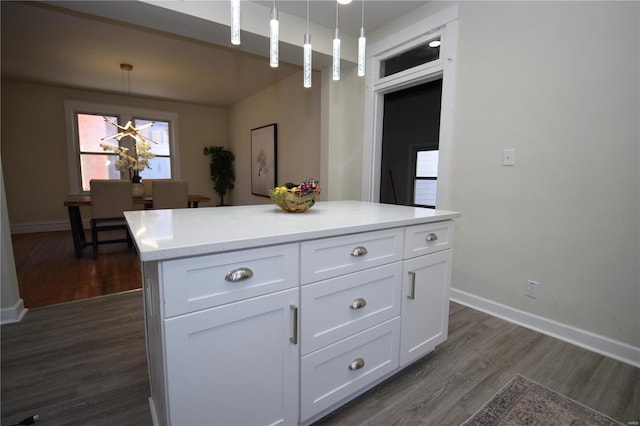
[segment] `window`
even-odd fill
[[[441,38],[438,36],[428,40],[424,43],[398,54],[380,62],[380,78],[386,77],[439,59],[440,55],[440,46]]]
[[[437,183],[439,154],[439,150],[423,150],[416,152],[414,179],[414,205],[425,207],[435,208],[436,204]]]
[[[142,179],[173,178],[178,177],[176,143],[174,133],[174,129],[177,124],[177,114],[143,110],[134,110],[125,107],[91,104],[80,102],[68,101],[64,103],[67,120],[67,132],[71,189],[75,193],[89,191],[89,183],[91,179],[130,179],[128,171],[119,171],[115,166],[118,156],[104,150],[99,144],[104,143],[132,148],[134,140],[128,136],[118,141],[114,138],[109,138],[120,131],[117,127],[105,121],[104,117],[123,126],[130,120],[137,129],[151,122],[155,123],[151,127],[141,130],[140,134],[152,140],[151,149],[155,156],[150,162],[150,167],[141,172]]]

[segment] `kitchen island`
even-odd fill
[[[150,404],[154,425],[309,424],[433,350],[447,336],[450,275],[451,267],[454,212],[353,201],[320,202],[304,213],[287,213],[272,205],[125,212],[142,263],[147,349],[151,389]]]

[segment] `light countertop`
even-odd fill
[[[150,261],[192,256],[292,242],[396,227],[441,221],[460,217],[457,212],[356,201],[317,202],[312,208],[303,213],[287,213],[274,204],[163,210],[142,210],[125,212],[125,216],[134,239],[142,261]]]

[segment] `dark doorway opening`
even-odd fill
[[[435,189],[437,185],[437,173],[433,177],[433,172],[425,171],[425,166],[420,164],[423,158],[429,158],[431,162],[427,167],[433,167],[432,160],[436,158],[435,168],[437,172],[437,154],[439,147],[440,119],[442,90],[442,78],[433,81],[384,95],[384,106],[380,194],[380,202],[385,203],[435,208]]]

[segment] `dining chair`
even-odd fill
[[[152,186],[153,208],[156,209],[188,208],[188,182],[185,180],[174,180],[164,179],[162,180],[154,180]]]
[[[129,180],[108,180],[92,179],[90,182],[91,204],[91,230],[92,236],[93,258],[97,259],[98,247],[101,244],[121,243],[125,242],[131,247],[132,241],[123,213],[124,211],[133,210],[132,182]],[[126,234],[126,238],[115,239],[111,239],[99,241],[98,237],[98,233],[104,231],[113,231],[116,230],[125,230]]]

